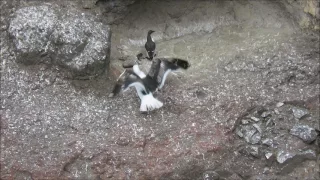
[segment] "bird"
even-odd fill
[[[156,45],[151,36],[152,33],[156,31],[150,30],[149,29],[147,36],[147,42],[145,43],[145,47],[147,54],[147,59],[149,60],[153,60],[153,59],[155,55],[155,53]]]
[[[181,69],[187,69],[191,66],[189,62],[185,60],[177,58],[157,58],[153,60],[150,68],[148,74],[146,74],[142,71],[140,69],[138,64],[134,64],[131,68],[127,68],[119,77],[115,86],[114,87],[112,92],[108,97],[113,97],[120,93],[121,91],[125,91],[131,87],[135,87],[138,95],[141,101],[140,110],[142,112],[146,112],[161,108],[164,104],[153,96],[153,94],[156,91],[162,88],[169,73],[176,70]]]
[[[139,68],[138,65],[134,65],[132,69],[125,69],[125,71],[121,74],[117,80],[117,82],[113,89],[112,93],[108,97],[113,97],[118,94],[122,91],[126,91],[127,90],[131,87],[135,87],[136,90],[139,97],[141,101],[140,110],[142,112],[146,112],[153,111],[153,110],[161,108],[163,105],[163,103],[154,97],[153,94],[148,87],[148,83],[146,79],[147,76],[141,71],[139,69],[137,70],[135,69]],[[141,73],[136,73],[134,72],[139,72]]]

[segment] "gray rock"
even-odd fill
[[[290,130],[290,134],[291,134],[298,137],[304,141],[304,142],[309,143],[313,142],[316,138],[317,137],[317,133],[314,128],[312,128],[306,125],[296,125]]]
[[[304,116],[308,114],[309,114],[308,110],[301,108],[293,107],[292,110],[294,116],[298,119],[300,119]]]
[[[276,107],[280,107],[284,105],[284,103],[282,102],[278,102],[276,105]]]
[[[266,127],[269,127],[274,125],[274,122],[272,118],[268,119],[266,123]]]
[[[255,157],[259,157],[259,148],[256,146],[251,146],[250,149],[250,154]]]
[[[244,137],[243,133],[242,133],[240,128],[237,128],[236,130],[236,134],[240,137],[242,137],[240,138]]]
[[[262,133],[262,129],[261,129],[260,125],[256,124],[251,125],[254,127],[255,127],[260,134]]]
[[[266,167],[263,169],[263,174],[267,174],[270,173],[270,168]]]
[[[316,155],[315,151],[314,151],[310,149],[303,151],[297,154],[300,156],[302,156],[306,159],[312,160],[316,160],[317,155]]]
[[[281,171],[279,172],[282,174],[286,174],[291,172],[298,166],[303,162],[306,160],[316,160],[316,154],[312,149],[311,151],[310,149],[305,151],[297,153],[292,153],[284,151],[279,151],[276,158],[278,163],[279,163]]]
[[[130,139],[129,139],[125,137],[119,137],[116,142],[117,145],[122,146],[126,146],[130,143]]]
[[[96,22],[93,16],[75,11],[71,10],[67,13],[62,14],[60,23],[57,25],[56,29],[52,34],[54,46],[53,52],[55,52],[55,60],[60,64],[67,67],[80,75],[94,75],[102,73],[103,70],[105,70],[106,63],[106,59],[109,59],[110,39],[110,28],[102,23]]]
[[[250,143],[253,144],[259,144],[259,143],[261,139],[261,133],[258,132],[254,134],[251,138]]]
[[[283,164],[284,163],[290,159],[294,157],[294,154],[293,154],[282,150],[278,152],[276,156],[276,159],[279,164]]]
[[[219,180],[220,178],[219,179],[219,174],[217,172],[213,171],[207,171],[203,173],[203,180]]]
[[[245,140],[248,142],[250,142],[252,137],[256,132],[257,131],[253,126],[247,125],[249,126],[243,126],[242,131],[242,132],[244,135]]]
[[[236,180],[240,180],[244,179],[242,178],[238,175],[236,173],[232,174],[229,178],[229,179]]]
[[[265,155],[266,159],[270,159],[273,155],[273,153],[269,152],[268,151]]]
[[[251,117],[249,118],[256,122],[260,121],[260,119],[256,117]]]
[[[263,145],[272,146],[273,144],[273,140],[268,138],[266,140],[265,138],[262,142]]]
[[[274,155],[272,152],[266,152],[264,155],[266,159],[266,163],[269,167],[270,166],[276,161],[275,153]]]
[[[262,113],[261,116],[261,117],[265,118],[269,116],[271,116],[271,112],[267,111],[266,111]]]
[[[17,61],[28,65],[37,63],[41,61],[51,61],[66,68],[76,76],[94,76],[103,73],[110,55],[110,35],[111,35],[109,26],[103,24],[97,21],[94,16],[71,8],[67,9],[60,9],[56,6],[48,4],[44,4],[46,5],[26,7],[21,9],[16,12],[16,17],[11,21],[9,31],[10,34],[13,38],[13,44],[16,50]]]
[[[15,49],[16,54],[16,58],[18,62],[26,64],[32,64],[40,62],[42,59],[41,54],[45,54],[48,53],[48,47],[50,44],[50,36],[53,32],[58,21],[58,17],[55,10],[49,6],[44,5],[42,6],[26,7],[18,10],[15,14],[16,16],[11,22],[9,28],[9,33],[13,40],[13,45]]]
[[[251,144],[258,144],[261,139],[261,133],[258,131],[257,131],[256,127],[255,127],[251,125],[246,125],[244,126],[239,126],[236,131],[236,132],[239,137],[242,137],[246,140],[245,141]]]
[[[244,147],[240,149],[239,148],[239,153],[240,153],[246,156],[252,156],[256,158],[260,158],[259,147],[254,145],[249,145]]]
[[[245,119],[241,120],[241,123],[245,125],[250,123],[249,122],[249,121]]]

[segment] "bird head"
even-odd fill
[[[149,29],[148,34],[151,34],[156,31],[150,30]]]

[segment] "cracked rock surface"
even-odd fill
[[[2,0],[1,5],[0,37],[1,57],[1,127],[0,179],[98,179],[158,179],[205,180],[305,179],[319,179],[319,112],[319,75],[319,33],[300,29],[299,19],[292,19],[291,10],[286,6],[288,1],[176,1],[114,1],[91,1],[86,5],[77,1],[44,1]],[[192,64],[188,70],[169,75],[163,90],[154,95],[165,104],[161,109],[145,115],[139,112],[139,99],[133,89],[113,98],[108,98],[117,77],[122,71],[122,60],[133,58],[142,50],[148,29],[157,30],[154,34],[158,57],[179,57],[187,60]],[[106,73],[93,78],[82,79],[69,77],[67,71],[81,61],[67,61],[75,57],[83,58],[90,63],[95,54],[85,53],[86,49],[101,57],[109,55],[100,52],[94,42],[106,43],[94,29],[109,33],[109,26],[112,30],[110,64]],[[12,22],[17,21],[17,11],[26,8],[36,9],[39,14],[46,10],[42,17],[48,24],[36,19],[25,20],[25,24],[45,31],[32,31],[32,28],[21,26],[24,33],[10,30]],[[37,51],[46,52],[43,42],[48,41],[62,46],[47,49],[48,54],[52,51],[54,57],[64,56],[69,58],[56,60],[57,64],[51,62],[49,55],[39,56]],[[28,56],[21,56],[22,51],[11,45],[20,42],[35,58],[28,62]],[[12,32],[16,32],[18,37],[31,37],[19,39],[12,38]],[[117,12],[124,11],[127,16],[116,17]],[[104,23],[114,19],[118,20],[110,26]],[[104,13],[96,13],[98,8],[107,8]],[[94,13],[98,21],[92,21],[90,13]],[[78,23],[90,26],[77,29]],[[60,21],[52,28],[50,22]],[[69,27],[72,37],[66,33]],[[78,49],[71,49],[78,44]]]
[[[9,26],[8,31],[13,40],[13,45],[15,49],[16,57],[16,61],[26,65],[44,63],[52,63],[60,65],[67,68],[67,70],[73,72],[74,76],[94,76],[102,74],[105,70],[110,57],[110,36],[111,34],[109,26],[97,21],[94,16],[84,12],[79,11],[74,8],[69,9],[50,4],[36,5],[24,7],[16,11],[12,20]]]

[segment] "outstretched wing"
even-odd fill
[[[159,84],[158,88],[160,89],[163,87],[167,77],[170,72],[175,71],[179,69],[187,69],[191,66],[189,62],[185,60],[177,58],[159,58],[161,61],[161,69],[162,73],[159,76],[159,81],[158,79]]]

